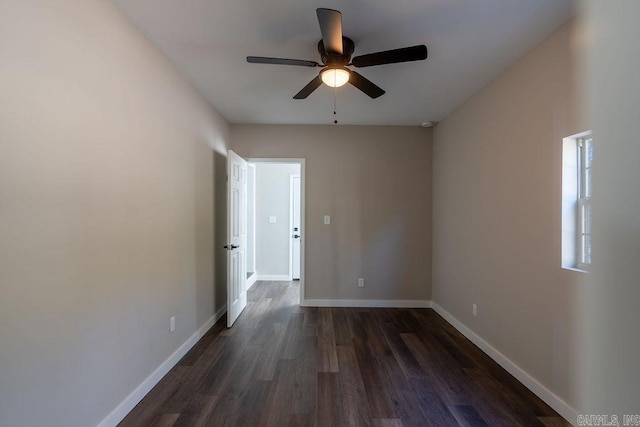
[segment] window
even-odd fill
[[[592,175],[593,151],[593,143],[591,135],[577,140],[578,152],[578,174],[577,227],[578,231],[577,246],[577,268],[586,269],[591,265],[591,239],[592,205],[591,201],[592,191]]]
[[[592,198],[592,166],[594,158],[594,148],[592,135],[590,131],[568,137],[563,139],[562,202],[562,267],[570,269],[587,270],[591,264],[592,253],[591,248]]]

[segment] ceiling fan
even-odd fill
[[[246,57],[249,63],[288,65],[312,67],[323,67],[318,76],[309,83],[292,98],[297,99],[305,99],[323,83],[331,87],[340,87],[348,82],[372,98],[377,98],[385,93],[385,91],[360,74],[347,68],[347,66],[364,67],[403,62],[423,60],[427,59],[427,49],[425,45],[420,45],[362,55],[351,58],[355,47],[354,42],[342,34],[342,16],[339,11],[320,7],[316,10],[322,36],[318,46],[322,64],[315,61],[292,59],[250,56]]]

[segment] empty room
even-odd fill
[[[637,134],[640,54],[640,2],[587,0],[400,0],[395,2],[155,0],[4,0],[0,2],[0,426],[369,426],[491,426],[640,425],[639,310],[640,201]]]

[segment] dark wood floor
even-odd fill
[[[425,309],[307,308],[298,306],[298,282],[257,282],[248,294],[249,304],[232,329],[226,329],[226,318],[217,323],[136,407],[122,422],[120,426],[257,426],[290,426],[307,425],[330,426],[552,426],[569,424],[433,311]]]

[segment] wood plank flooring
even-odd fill
[[[232,329],[225,328],[226,318],[218,322],[134,409],[119,425],[124,426],[379,426],[563,426],[569,424],[469,341],[431,309],[308,308],[299,306],[298,282],[257,282],[248,293],[248,305]]]

